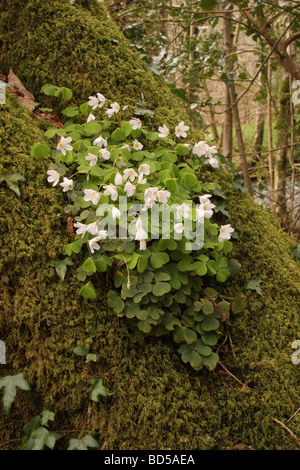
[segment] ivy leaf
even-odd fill
[[[262,291],[259,285],[261,282],[261,280],[259,279],[252,279],[248,281],[245,286],[245,290],[255,290],[260,296],[262,295]]]
[[[54,447],[57,440],[64,436],[61,435],[63,434],[54,433],[42,426],[40,426],[40,427],[32,432],[26,446],[26,450],[43,450],[45,446],[53,450]]]
[[[73,265],[73,263],[69,257],[66,258],[60,261],[59,259],[55,260],[55,262],[54,266],[57,274],[63,282],[67,271],[67,267]]]
[[[18,374],[13,376],[4,376],[0,377],[0,389],[4,388],[4,398],[3,396],[4,409],[6,413],[9,413],[11,406],[16,395],[17,388],[28,391],[31,388],[24,378],[23,372]]]
[[[87,356],[90,350],[90,345],[89,343],[85,343],[83,346],[79,346],[74,349],[73,351],[76,355],[81,356]]]
[[[48,421],[54,421],[55,415],[54,413],[46,409],[42,411],[41,416],[41,423],[43,426],[47,426],[48,425]]]
[[[98,402],[98,399],[99,395],[105,397],[110,396],[114,394],[114,392],[109,391],[103,384],[102,378],[97,380],[92,380],[91,384],[92,382],[93,389],[89,397],[92,401]]]
[[[70,439],[68,449],[66,450],[88,450],[88,447],[98,448],[99,446],[98,442],[94,439],[92,435],[88,434],[86,434],[83,438],[79,439]]]
[[[298,262],[300,261],[300,244],[297,244],[291,251],[291,253],[295,261]]]

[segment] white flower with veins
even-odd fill
[[[120,110],[120,105],[116,102],[115,102],[111,104],[109,109],[108,107],[106,110],[106,114],[107,114],[109,118],[113,116],[113,114],[115,114],[119,112]]]
[[[97,232],[97,236],[90,240],[89,241],[89,247],[92,254],[93,254],[95,250],[99,250],[100,249],[100,245],[97,242],[99,241],[107,238],[107,231],[105,230],[101,230]]]
[[[142,127],[142,123],[140,119],[138,118],[132,118],[129,122],[131,125],[133,130],[136,130],[141,128]]]
[[[100,147],[100,148],[108,146],[107,145],[107,141],[101,136],[100,136],[93,141],[93,145],[96,145]]]
[[[123,181],[122,175],[118,172],[117,173],[115,177],[115,182],[114,180],[115,185],[122,185]]]
[[[215,206],[215,205],[209,202],[207,202],[205,203],[200,205],[200,209],[204,210],[203,211],[203,214],[205,218],[211,218],[213,214],[213,209]]]
[[[125,192],[126,190],[127,197],[131,197],[135,194],[136,188],[136,186],[134,185],[129,181],[128,180],[124,187]]]
[[[133,142],[133,149],[138,150],[142,150],[143,146],[136,138]]]
[[[96,166],[96,165],[98,161],[98,157],[95,155],[91,153],[87,153],[89,154],[85,157],[85,160],[89,161],[90,166]]]
[[[87,226],[86,231],[89,233],[93,235],[96,235],[98,231],[98,221],[94,221],[96,222],[91,223],[86,226],[86,228]]]
[[[146,240],[140,240],[140,249],[141,251],[146,250]]]
[[[63,189],[63,192],[65,192],[73,190],[74,185],[73,184],[73,180],[65,177],[64,178],[62,183],[60,183],[60,187],[61,185]]]
[[[147,179],[142,177],[144,176],[143,173],[140,173],[138,177],[138,184],[142,185],[147,183]]]
[[[209,146],[206,152],[206,157],[210,159],[213,158],[213,154],[217,153],[217,151],[216,146],[211,146],[210,148]]]
[[[234,230],[231,226],[230,224],[226,224],[228,225],[223,225],[220,227],[220,231],[218,239],[219,239],[219,242],[221,242],[224,240],[230,240],[231,236],[231,233],[235,231]]]
[[[92,189],[84,189],[84,199],[86,202],[91,201],[92,201],[94,205],[97,205],[101,197],[101,193]]]
[[[111,155],[109,151],[107,149],[103,148],[98,151],[98,155],[103,158],[103,159],[108,160],[110,159],[110,155]]]
[[[120,210],[118,209],[114,206],[112,208],[112,216],[114,220],[118,218],[119,220],[120,216]]]
[[[209,158],[208,162],[213,168],[217,168],[219,167],[219,163],[218,159],[214,158]]]
[[[162,138],[167,137],[169,134],[169,130],[165,123],[163,126],[161,126],[158,128],[159,132],[158,136]]]
[[[200,141],[194,145],[192,153],[200,157],[204,155],[205,155],[209,148],[208,144],[204,141]]]
[[[89,98],[88,105],[92,106],[92,110],[103,107],[106,101],[106,99],[101,93],[97,93],[97,96],[89,96]]]
[[[118,198],[118,193],[116,187],[112,184],[110,184],[103,187],[105,188],[104,195],[106,196],[110,196],[113,201],[117,200]]]
[[[88,123],[95,120],[96,119],[94,115],[91,113],[90,113],[87,119],[87,123]]]
[[[70,144],[70,143],[72,140],[71,136],[66,138],[62,136],[60,139],[60,141],[57,146],[57,150],[59,150],[64,156],[66,155],[66,151],[72,151],[73,149],[73,148]]]
[[[182,217],[184,218],[188,217],[190,210],[190,206],[184,203],[179,206],[177,206],[176,211],[176,218],[179,219]]]
[[[81,222],[76,222],[74,225],[74,226],[77,230],[76,231],[77,234],[82,234],[82,238],[84,236],[87,231],[87,225],[85,224],[79,223]]]
[[[47,180],[49,183],[53,183],[53,186],[56,186],[58,183],[60,178],[60,174],[57,171],[53,170],[47,170],[47,174],[49,175],[47,179]]]
[[[148,236],[147,232],[143,229],[142,222],[141,218],[139,217],[136,221],[136,231],[135,240],[144,241],[146,240]]]
[[[210,194],[206,194],[204,195],[203,195],[199,197],[200,201],[200,204],[204,204],[208,202],[210,202],[210,198],[213,196]]]
[[[138,173],[141,174],[141,173],[147,176],[150,174],[150,166],[147,164],[141,164],[138,169]]]
[[[169,197],[170,197],[171,193],[168,191],[164,189],[157,191],[157,197],[159,202],[162,203],[166,204]]]
[[[184,123],[184,121],[181,121],[175,128],[175,133],[176,137],[183,137],[183,138],[187,137],[186,131],[190,130],[189,129],[189,126],[185,126]]]
[[[184,224],[182,223],[178,223],[174,225],[174,228],[175,232],[179,234],[183,232],[184,230]]]
[[[123,177],[125,181],[128,179],[132,182],[133,182],[138,175],[134,169],[132,168],[126,168],[123,173]]]

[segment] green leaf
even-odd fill
[[[228,269],[226,268],[219,268],[217,274],[216,278],[218,282],[225,282],[228,278],[230,275],[230,273]]]
[[[17,388],[28,391],[30,387],[24,378],[23,372],[13,376],[0,376],[0,390],[4,387],[4,395],[3,397],[4,409],[6,413],[9,413],[11,406],[16,395]]]
[[[41,422],[42,426],[46,426],[48,425],[48,421],[54,421],[55,415],[54,413],[46,409],[42,411],[41,416]]]
[[[55,445],[56,441],[62,437],[62,434],[54,433],[45,428],[45,427],[42,426],[35,430],[34,430],[30,436],[30,438],[27,443],[26,450],[43,450],[45,446],[53,450],[53,449]]]
[[[212,330],[216,331],[219,327],[219,321],[216,319],[212,317],[207,317],[201,324],[202,329],[207,332],[208,331],[212,331]]]
[[[99,446],[98,442],[94,439],[92,435],[88,434],[86,434],[83,438],[79,439],[73,439],[75,438],[70,439],[68,449],[66,450],[88,450],[88,447],[96,448],[100,447]]]
[[[202,358],[203,362],[203,364],[209,368],[210,370],[214,370],[217,365],[219,361],[219,355],[213,352],[209,357],[204,357]]]
[[[62,112],[62,114],[68,117],[73,117],[79,114],[79,111],[77,106],[72,106],[65,108]]]
[[[94,362],[98,361],[97,360],[97,355],[95,354],[87,354],[86,358],[85,363]]]
[[[111,135],[111,138],[119,142],[125,140],[126,138],[126,136],[124,132],[119,128],[118,128],[114,130]]]
[[[138,260],[137,266],[137,270],[139,273],[143,273],[147,268],[148,264],[148,256],[144,255],[141,255]]]
[[[90,281],[84,285],[80,291],[81,296],[86,299],[95,300],[97,296],[94,287],[91,281]]]
[[[140,331],[141,331],[146,334],[151,332],[152,327],[151,326],[147,321],[139,321],[137,325]]]
[[[197,178],[194,174],[186,173],[183,179],[183,183],[185,187],[189,189],[190,188],[194,187],[197,183]]]
[[[171,288],[170,284],[169,284],[165,282],[157,282],[157,283],[153,285],[153,294],[158,297],[170,292]]]
[[[298,262],[300,261],[300,244],[297,244],[296,246],[292,248],[291,253],[295,261]]]
[[[118,294],[113,290],[112,290],[108,292],[107,297],[108,306],[112,308],[114,312],[118,314],[122,312],[125,306],[124,302]]]
[[[178,144],[175,148],[175,150],[177,154],[177,155],[182,156],[187,155],[189,153],[189,149],[183,144]]]
[[[99,395],[105,397],[111,396],[115,393],[110,391],[104,386],[102,379],[97,379],[99,380],[93,380],[91,381],[93,388],[93,389],[89,397],[92,401],[98,402],[98,399]]]
[[[83,346],[79,346],[74,349],[73,351],[76,355],[81,356],[87,356],[87,353],[88,355],[90,349],[90,345],[89,343],[85,343]]]
[[[157,252],[152,254],[150,259],[150,263],[154,269],[158,269],[160,268],[169,261],[169,256],[167,253],[163,252]]]
[[[257,279],[252,279],[248,281],[245,286],[245,290],[255,290],[260,296],[262,295],[262,291],[259,285],[261,282],[261,280]]]
[[[241,266],[241,265],[238,261],[234,259],[230,259],[228,262],[228,264],[227,268],[232,276],[236,275],[240,272]]]
[[[184,334],[185,340],[187,344],[191,344],[195,342],[197,339],[197,335],[195,331],[191,329],[187,328],[184,330]]]
[[[95,273],[97,270],[96,266],[93,259],[90,257],[87,259],[86,259],[82,265],[82,269],[86,272],[89,273]]]
[[[44,158],[48,156],[50,152],[50,149],[48,145],[40,143],[35,143],[32,147],[30,152],[31,156],[36,158],[39,159]]]
[[[73,265],[73,263],[69,257],[68,257],[62,260],[56,260],[55,264],[54,266],[57,274],[63,282],[67,271],[67,267]]]

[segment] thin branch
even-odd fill
[[[275,418],[273,418],[273,421],[281,425],[295,440],[298,446],[300,447],[300,442],[296,435],[283,423]]]
[[[294,33],[285,40],[287,41],[284,41],[283,46],[286,49],[291,43],[300,38],[300,31]]]

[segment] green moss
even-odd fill
[[[203,173],[203,179],[220,181],[227,196],[227,205],[240,238],[235,244],[235,255],[242,264],[241,275],[220,286],[225,296],[248,295],[247,311],[231,319],[230,332],[232,345],[227,341],[220,351],[221,362],[239,381],[225,374],[221,366],[214,372],[196,373],[181,363],[174,346],[166,339],[151,339],[142,347],[132,343],[127,323],[110,312],[104,303],[105,288],[98,287],[99,301],[93,302],[83,301],[79,295],[80,283],[76,280],[76,268],[69,268],[65,282],[60,281],[49,261],[61,256],[62,248],[69,240],[63,208],[65,203],[60,191],[51,187],[46,180],[47,161],[33,160],[30,156],[30,145],[43,139],[41,124],[19,105],[15,97],[8,94],[8,105],[0,106],[0,172],[20,172],[27,180],[20,183],[21,197],[17,197],[4,183],[0,185],[0,245],[1,249],[0,268],[0,336],[7,344],[8,366],[0,366],[1,374],[24,372],[33,391],[18,394],[9,417],[1,413],[0,428],[0,441],[22,437],[22,426],[45,407],[56,412],[55,429],[78,429],[78,435],[90,432],[107,449],[234,449],[236,444],[257,449],[297,449],[296,441],[272,419],[286,421],[298,408],[299,373],[296,365],[291,363],[291,342],[299,338],[299,269],[290,255],[291,241],[280,229],[274,219],[248,197],[234,191],[230,184],[231,176],[221,171]],[[164,83],[148,72],[111,21],[105,18],[99,21],[103,10],[97,4],[86,1],[77,9],[67,2],[55,1],[13,2],[20,7],[16,16],[1,12],[1,67],[6,73],[10,65],[35,95],[46,81],[68,86],[75,90],[75,98],[82,102],[91,93],[98,91],[123,103],[134,103],[142,91],[147,102],[156,112],[153,127],[162,122],[175,123],[186,117]],[[116,394],[97,403],[89,401],[90,380],[100,378]],[[74,355],[73,348],[89,339],[92,352],[98,355],[98,362],[85,364],[83,358]],[[245,291],[244,286],[250,277],[261,279],[262,297],[253,291]],[[295,434],[300,431],[300,417],[299,413],[288,425]],[[91,5],[98,9],[93,16],[87,9]],[[68,444],[66,439],[58,444],[63,448]],[[6,1],[1,4],[0,11],[9,5]],[[109,39],[118,39],[121,43],[116,44]],[[62,24],[68,24],[64,31],[60,29]]]

